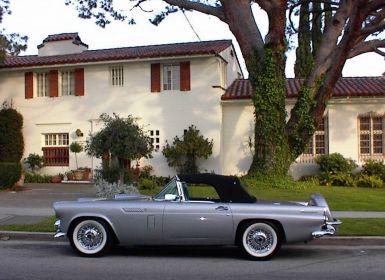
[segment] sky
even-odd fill
[[[209,16],[196,12],[187,12],[186,15],[188,19],[180,12],[171,15],[158,26],[153,26],[148,20],[152,13],[135,12],[136,25],[129,25],[123,22],[113,22],[104,28],[98,27],[93,20],[80,19],[74,6],[66,6],[63,0],[10,0],[12,14],[5,17],[2,26],[7,31],[29,36],[28,49],[20,55],[37,55],[37,47],[48,35],[71,32],[78,32],[83,42],[89,45],[89,49],[101,49],[170,43],[226,39],[232,39],[246,76],[247,72],[236,41],[226,25],[213,16]],[[346,64],[342,76],[381,76],[385,71],[385,59],[377,54],[365,54],[349,60]],[[253,10],[258,18],[258,25],[263,35],[267,33],[267,19],[265,14],[257,8]],[[287,77],[293,77],[294,50],[288,53],[288,65],[286,71]],[[130,6],[126,6],[129,1],[115,0],[126,4],[122,8],[126,11],[130,11]],[[159,0],[150,2],[157,2],[161,5]]]

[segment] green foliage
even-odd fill
[[[119,180],[124,181],[124,160],[138,160],[143,157],[147,158],[151,157],[151,153],[153,149],[151,139],[139,125],[137,124],[135,119],[130,115],[126,118],[120,118],[115,112],[112,117],[106,114],[102,114],[100,118],[104,123],[104,128],[95,134],[90,136],[87,140],[85,149],[90,156],[101,158],[106,155],[110,155],[112,159],[117,159],[119,171]]]
[[[126,119],[120,118],[115,112],[112,117],[106,114],[102,114],[100,118],[104,123],[104,128],[95,134],[90,136],[87,140],[85,149],[89,155],[100,158],[107,153],[111,154],[112,157],[116,157],[119,159],[127,159],[132,160],[139,159],[143,157],[150,158],[152,150],[151,139],[137,123],[135,119],[130,114]]]
[[[43,175],[31,173],[26,173],[25,176],[24,182],[27,183],[51,183],[52,179],[52,176],[48,175]]]
[[[163,155],[166,157],[168,165],[171,167],[175,167],[178,173],[186,173],[191,174],[198,173],[199,169],[197,164],[197,160],[201,158],[206,159],[212,154],[213,141],[203,137],[198,129],[192,124],[180,139],[177,135],[174,139],[171,146],[167,141],[162,151]]]
[[[156,180],[154,180],[147,178],[140,178],[138,182],[138,188],[142,190],[152,190],[158,187]]]
[[[15,183],[19,180],[21,176],[21,172],[22,168],[20,163],[8,162],[0,162],[0,189],[9,188],[13,187]]]
[[[357,166],[353,160],[344,158],[341,154],[337,153],[331,153],[333,154],[329,154],[321,155],[315,158],[316,163],[320,166],[320,168],[321,172],[326,173],[332,174],[343,173],[349,173],[353,171]]]
[[[343,172],[338,172],[340,173],[322,173],[319,177],[319,182],[321,185],[328,186],[334,186],[351,187],[355,187],[356,185],[354,176],[352,174]]]
[[[294,67],[295,75],[296,78],[304,78],[308,76],[312,68],[313,64],[313,58],[311,50],[311,41],[310,22],[309,17],[310,13],[309,12],[309,3],[303,3],[300,8],[300,12],[298,32],[298,46],[296,50],[296,59]]]
[[[28,37],[26,36],[21,36],[16,33],[5,33],[5,29],[0,29],[0,63],[4,60],[6,54],[14,55],[18,55],[21,51],[26,50]],[[11,15],[10,4],[10,0],[0,0],[0,24],[2,23],[4,15]]]
[[[83,149],[82,145],[77,142],[72,142],[69,147],[70,151],[74,153],[79,153],[83,151]]]
[[[376,176],[380,178],[384,181],[385,181],[385,164],[381,161],[369,160],[368,159],[362,167],[363,168],[362,173],[367,175]]]
[[[269,176],[274,174],[280,176],[285,176],[291,162],[286,131],[285,89],[285,78],[283,66],[285,60],[284,49],[278,50],[273,50],[269,48],[265,48],[265,57],[263,70],[257,64],[251,70],[250,80],[254,89],[253,101],[255,109],[254,116],[255,116],[254,143],[254,155],[253,162],[249,171],[249,175],[260,173]]]
[[[72,142],[69,147],[70,151],[74,153],[75,154],[76,166],[77,170],[79,168],[78,166],[77,153],[79,153],[83,151],[83,146],[79,143],[75,141],[76,142]]]
[[[31,170],[33,173],[37,170],[35,169],[40,169],[44,164],[44,158],[41,156],[35,153],[30,153],[27,158],[24,159],[24,163],[28,165],[28,166]]]
[[[24,151],[24,141],[22,132],[23,122],[23,116],[10,106],[4,102],[3,107],[0,111],[0,162],[20,162]]]
[[[382,188],[384,187],[384,183],[382,179],[375,175],[371,175],[361,174],[357,176],[356,181],[356,185],[357,187],[368,188]]]

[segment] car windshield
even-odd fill
[[[165,200],[166,195],[175,195],[175,198],[178,197],[178,193],[177,186],[175,178],[173,178],[160,192],[153,197],[153,199],[158,200]]]

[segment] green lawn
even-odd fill
[[[312,193],[320,193],[325,197],[331,209],[337,211],[385,211],[385,189],[370,189],[362,188],[340,187],[332,187],[318,186],[316,187],[311,187],[303,189],[291,188],[258,188],[254,187],[248,189],[251,194],[260,199],[272,199],[294,201],[308,201]]]

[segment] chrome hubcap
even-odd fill
[[[84,248],[88,250],[93,250],[97,248],[102,244],[103,240],[104,237],[102,232],[99,228],[94,225],[85,225],[80,228],[77,234],[77,239],[80,245]]]
[[[253,251],[258,254],[263,254],[271,250],[274,243],[274,238],[272,234],[262,229],[253,229],[248,232],[246,239],[247,244],[249,248]]]

